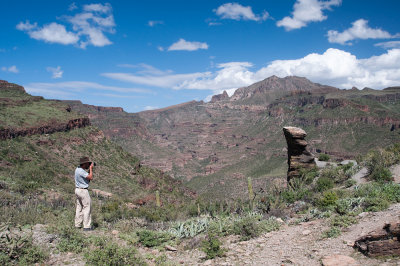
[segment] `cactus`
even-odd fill
[[[156,192],[156,205],[158,208],[161,207],[160,197],[160,193],[158,189]]]
[[[254,206],[253,205],[254,195],[252,181],[251,177],[248,177],[248,192],[250,203],[250,207],[252,210]]]
[[[11,259],[18,259],[22,253],[21,249],[22,250],[29,241],[30,237],[29,235],[24,235],[22,236],[11,231],[10,226],[7,224],[4,223],[0,224],[0,252],[4,253],[5,254]]]

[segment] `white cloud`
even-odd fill
[[[163,88],[172,88],[177,89],[177,86],[183,82],[188,82],[192,81],[193,82],[197,79],[208,74],[208,72],[204,73],[197,73],[181,74],[157,75],[140,75],[129,73],[104,73],[101,75],[115,80],[122,81],[149,86],[153,86]]]
[[[157,49],[162,52],[164,51],[164,47],[160,46],[158,46]]]
[[[193,42],[187,41],[181,38],[176,42],[171,45],[168,49],[168,51],[195,51],[201,49],[208,49],[208,47],[209,47],[207,43],[199,42]]]
[[[352,44],[348,42],[357,39],[387,39],[395,37],[388,32],[377,28],[375,29],[368,27],[368,21],[363,19],[359,19],[352,23],[352,27],[340,33],[340,32],[333,30],[329,30],[327,35],[328,37],[328,41],[332,43],[347,44]]]
[[[387,42],[383,42],[375,44],[375,46],[380,47],[387,49],[390,49],[395,48],[400,49],[400,41],[389,41]]]
[[[159,109],[159,107],[155,106],[145,106],[144,109],[146,111],[152,110]]]
[[[165,71],[155,68],[155,67],[148,64],[142,63],[134,65],[132,64],[120,64],[116,66],[120,67],[129,68],[139,69],[140,70],[136,72],[137,74],[146,75],[162,75],[171,74],[172,72],[171,70],[167,70]]]
[[[108,3],[104,4],[94,4],[84,5],[83,7],[84,11],[91,12],[108,13],[112,11],[112,8],[110,4]]]
[[[390,86],[395,86],[400,84],[400,49],[396,49],[388,50],[386,53],[368,58],[360,59],[348,52],[338,49],[329,48],[322,54],[315,53],[309,54],[302,58],[290,60],[276,60],[257,70],[250,70],[254,67],[248,62],[232,62],[218,65],[218,70],[215,72],[202,72],[182,74],[168,74],[156,75],[152,74],[142,75],[127,73],[104,73],[103,76],[114,79],[127,82],[162,88],[208,90],[215,94],[220,93],[225,89],[231,95],[236,88],[250,85],[273,75],[281,77],[296,75],[306,77],[312,81],[342,88],[350,88],[354,86],[361,88],[368,87],[380,89]]]
[[[78,8],[75,2],[74,2],[70,4],[68,8],[69,11],[72,11],[78,9]]]
[[[57,43],[65,45],[74,44],[78,42],[79,38],[75,33],[67,31],[64,25],[58,24],[53,22],[53,23],[46,25],[41,28],[36,28],[38,29],[28,31],[29,36],[34,39],[38,40],[42,40],[49,43]]]
[[[31,83],[25,86],[25,89],[29,92],[35,93],[55,91],[66,93],[89,91],[97,90],[118,92],[125,93],[153,93],[150,91],[145,89],[133,88],[128,88],[112,86],[108,86],[93,82],[77,81],[72,81],[68,82],[48,83]]]
[[[163,21],[159,21],[151,20],[149,21],[148,22],[148,26],[153,27],[157,25],[160,25],[165,23]]]
[[[306,26],[310,22],[316,22],[325,20],[327,17],[323,12],[323,10],[330,10],[331,7],[340,5],[342,1],[340,0],[321,1],[317,0],[297,0],[293,8],[292,16],[286,16],[281,20],[277,22],[277,26],[283,27],[288,31],[301,28]]]
[[[57,43],[67,45],[73,44],[83,49],[90,45],[101,47],[112,44],[112,42],[106,37],[105,33],[115,33],[115,22],[112,12],[112,8],[110,4],[92,4],[83,6],[83,12],[75,14],[74,16],[61,16],[62,19],[70,23],[72,27],[72,31],[68,31],[65,25],[53,22],[42,27],[38,27],[37,23],[32,24],[28,21],[19,23],[16,28],[27,33],[31,38],[44,41],[50,43]],[[69,10],[74,10],[75,8],[71,5]]]
[[[21,23],[17,24],[16,28],[19,30],[24,31],[29,31],[33,29],[37,28],[37,24],[36,22],[33,24],[30,23],[29,20],[26,20],[25,24],[24,22],[19,22]]]
[[[253,9],[249,6],[243,6],[237,3],[226,3],[213,10],[215,13],[223,19],[244,20],[262,21],[267,19],[269,15],[268,16],[268,12],[264,11],[262,15],[255,15],[252,10]]]
[[[9,67],[2,67],[1,70],[5,72],[15,73],[19,73],[19,69],[14,65],[13,65]]]
[[[47,67],[46,70],[51,73],[52,73],[52,77],[53,79],[62,78],[63,72],[63,71],[60,66],[55,67],[57,68],[51,67]]]

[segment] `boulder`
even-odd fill
[[[358,249],[361,252],[370,257],[387,256],[400,256],[400,222],[395,222],[393,223],[385,224],[383,228],[371,232],[355,241],[354,248]]]
[[[316,166],[314,155],[307,149],[308,142],[304,139],[307,135],[303,129],[295,127],[284,127],[283,130],[287,142],[288,150],[288,166],[287,181],[290,182],[290,180],[299,176],[299,170],[303,168],[312,168]]]
[[[92,189],[92,191],[96,197],[109,198],[110,198],[114,195],[112,193],[104,191],[97,189]]]

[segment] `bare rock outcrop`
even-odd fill
[[[22,136],[29,136],[39,134],[50,134],[56,132],[65,132],[76,128],[80,128],[85,127],[90,125],[90,119],[85,117],[83,118],[79,118],[70,120],[65,123],[58,123],[48,124],[36,127],[20,129],[16,129],[10,128],[0,129],[0,140],[10,139]]]
[[[24,87],[21,86],[13,83],[10,83],[4,80],[0,80],[0,89],[5,90],[13,90],[25,93],[25,91]]]
[[[310,168],[315,167],[315,163],[313,154],[307,150],[307,146],[308,144],[305,138],[307,134],[303,129],[295,127],[284,127],[283,130],[287,142],[288,148],[288,168],[287,179],[289,183],[290,180],[299,176],[299,170],[302,168]]]
[[[229,96],[227,92],[225,91],[221,94],[220,94],[212,96],[212,98],[210,102],[213,103],[218,102],[216,101],[228,100],[229,98]]]
[[[400,256],[400,221],[395,223],[391,223],[385,224],[383,228],[375,231],[371,232],[355,241],[354,247],[366,255],[370,257],[387,256]]]

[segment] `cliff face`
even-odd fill
[[[10,83],[4,80],[0,80],[0,90],[9,90],[18,91],[24,93],[26,93],[25,88],[21,86],[13,83]]]
[[[303,128],[308,134],[311,151],[328,153],[339,159],[353,157],[372,148],[384,146],[400,140],[400,101],[396,95],[399,91],[392,89],[379,91],[370,89],[364,90],[353,89],[343,90],[315,83],[301,77],[288,77],[281,79],[277,77],[271,77],[248,87],[238,89],[231,98],[224,93],[216,96],[208,103],[194,101],[157,110],[143,112],[136,114],[90,111],[81,109],[82,113],[89,115],[93,124],[101,128],[105,134],[122,145],[125,149],[140,157],[143,163],[162,170],[181,180],[187,180],[191,187],[214,196],[223,191],[230,195],[242,191],[239,187],[246,185],[246,177],[251,176],[255,178],[255,186],[266,186],[271,178],[286,176],[287,166],[286,162],[287,156],[286,144],[282,136],[282,127],[289,125]]]
[[[18,129],[8,128],[4,129],[0,129],[0,140],[10,139],[22,136],[29,136],[39,134],[49,134],[57,132],[65,132],[73,129],[85,127],[90,125],[89,118],[78,118],[73,120],[70,120],[66,123],[54,123],[30,128]]]

